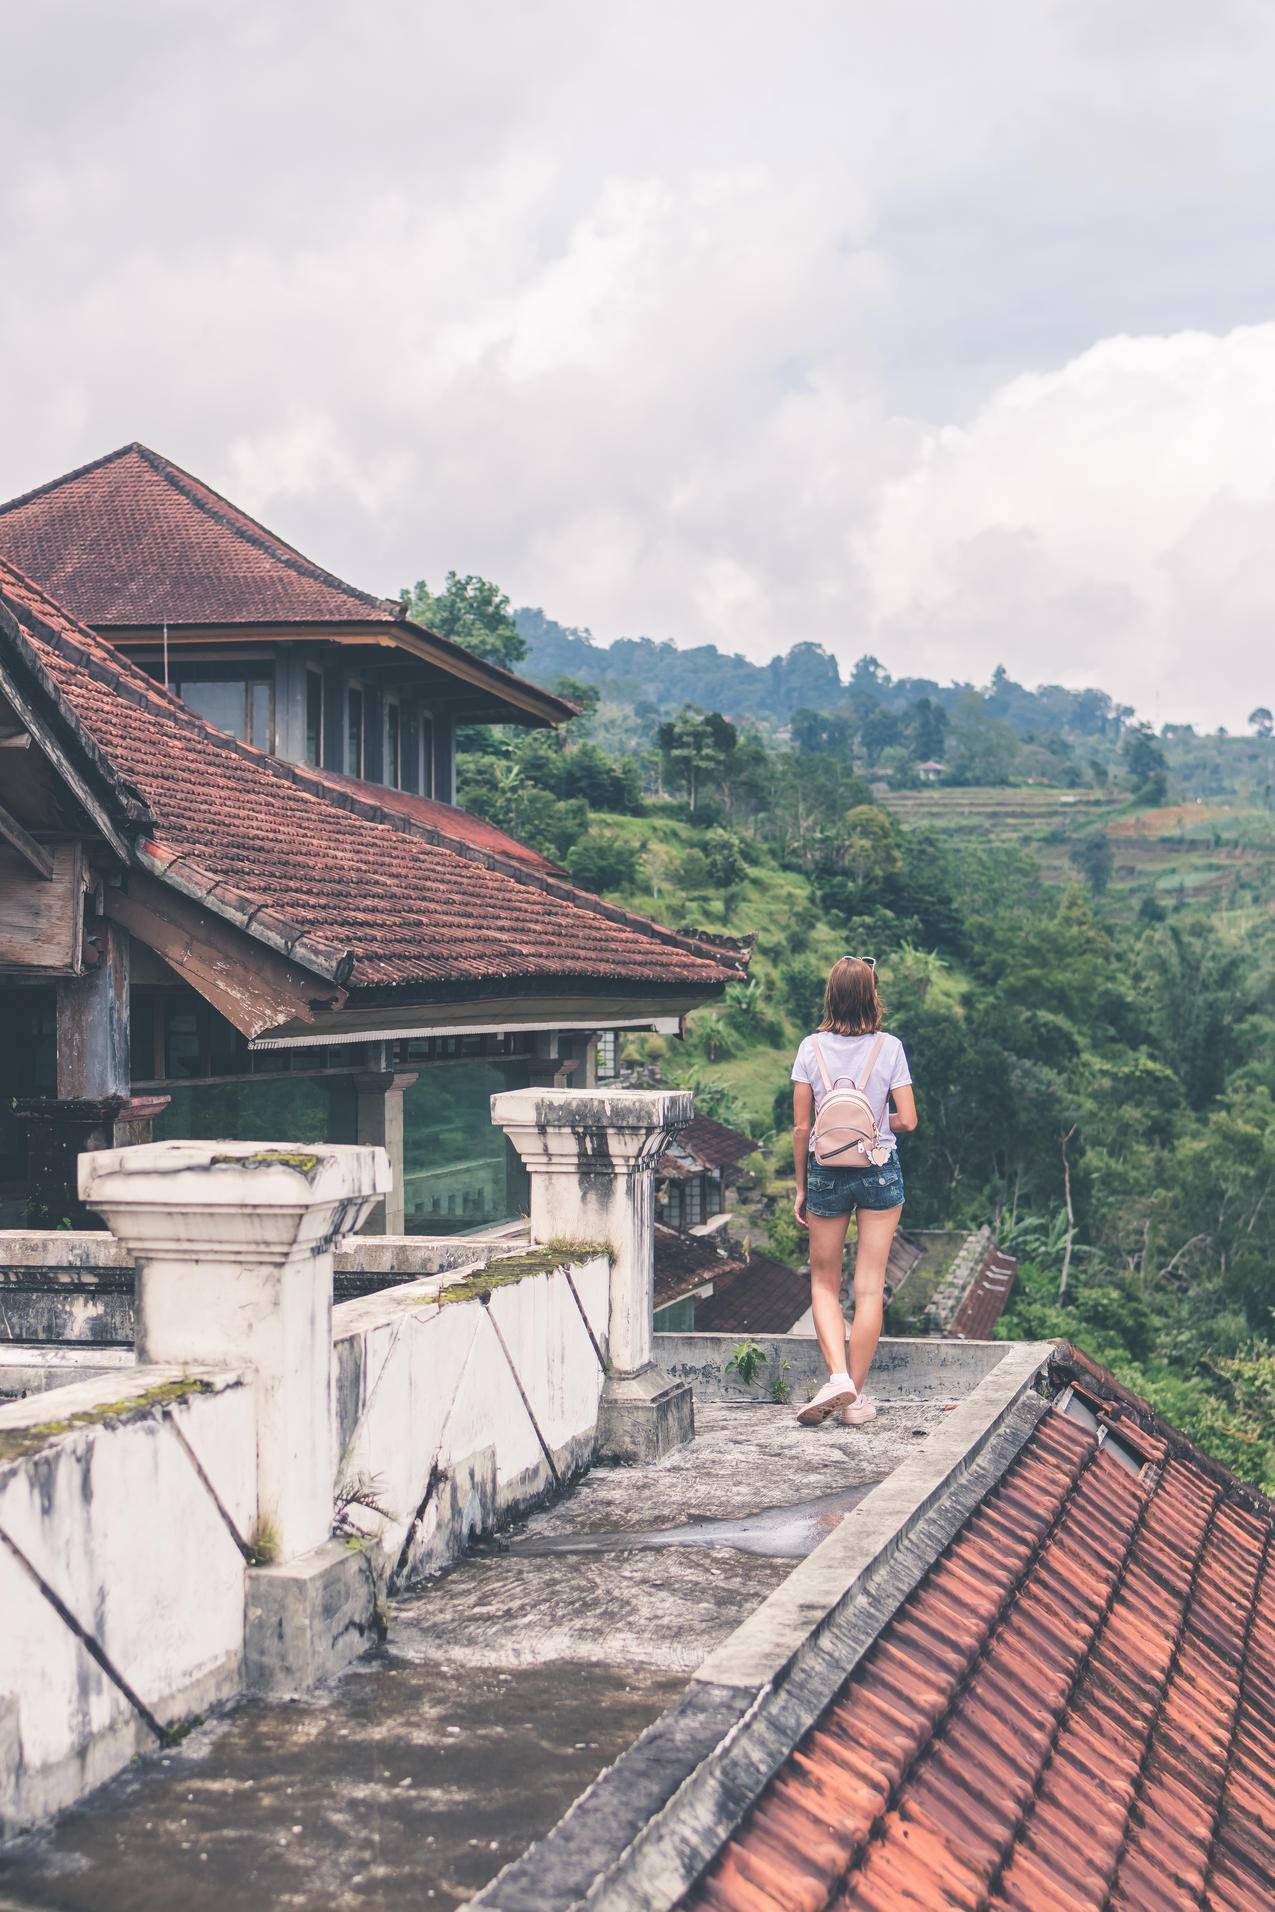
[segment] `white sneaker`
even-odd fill
[[[834,1382],[830,1379],[809,1402],[798,1411],[796,1418],[801,1425],[820,1425],[839,1409],[848,1408],[855,1401],[856,1391],[853,1382]]]
[[[842,1408],[839,1417],[844,1425],[857,1426],[863,1425],[876,1418],[877,1410],[875,1403],[863,1394],[859,1394],[852,1403]]]

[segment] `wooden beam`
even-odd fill
[[[243,1034],[250,1039],[285,1022],[311,1025],[316,1019],[316,1003],[324,1009],[344,1006],[347,992],[267,948],[225,920],[136,869],[129,874],[127,890],[106,889],[105,913],[158,955]]]
[[[17,749],[24,749],[29,747],[31,743],[30,733],[24,729],[16,729],[0,733],[0,748]]]
[[[4,806],[0,804],[0,837],[9,843],[38,876],[47,881],[52,881],[54,873],[54,860],[50,851],[34,840],[26,830]]]
[[[53,881],[44,881],[9,844],[0,844],[0,974],[30,977],[79,974],[83,967],[84,855],[79,839],[50,845],[54,868]]]

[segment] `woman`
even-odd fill
[[[803,1424],[820,1424],[837,1412],[844,1423],[860,1426],[875,1417],[876,1407],[862,1392],[881,1332],[886,1264],[905,1198],[895,1136],[916,1129],[917,1119],[907,1059],[899,1039],[881,1032],[884,1010],[877,988],[875,960],[846,956],[834,964],[827,981],[820,1031],[803,1039],[793,1066],[796,1220],[809,1231],[813,1320],[830,1379],[796,1416]],[[831,1084],[851,1084],[865,1093],[879,1132],[884,1161],[856,1167],[831,1167],[817,1163],[811,1150],[814,1120]],[[853,1324],[848,1337],[840,1300],[843,1249],[852,1210],[857,1218]]]

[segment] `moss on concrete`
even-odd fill
[[[183,1377],[98,1407],[79,1411],[64,1418],[27,1427],[0,1430],[0,1464],[28,1458],[60,1437],[82,1428],[117,1423],[127,1423],[147,1418],[157,1410],[196,1395],[212,1392],[211,1384],[201,1379]]]
[[[278,1166],[291,1168],[306,1176],[313,1174],[321,1159],[318,1154],[304,1151],[276,1149],[264,1149],[248,1155],[224,1154],[214,1154],[211,1158],[211,1165],[229,1165],[248,1170],[260,1169]]]
[[[576,1266],[585,1261],[601,1257],[610,1262],[613,1250],[604,1242],[555,1238],[519,1254],[493,1260],[482,1268],[442,1288],[437,1297],[439,1306],[485,1297],[497,1288],[513,1285],[531,1277],[549,1274],[565,1266]]]

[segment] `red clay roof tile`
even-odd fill
[[[249,623],[395,621],[399,609],[330,575],[197,479],[146,447],[134,442],[0,506],[0,555],[41,585],[80,620],[93,626],[128,627]]]
[[[390,808],[369,815],[302,769],[277,761],[211,727],[6,563],[0,560],[0,599],[27,654],[74,728],[143,823],[134,851],[142,865],[190,894],[230,900],[306,961],[309,950],[326,959],[353,958],[348,983],[354,989],[461,983],[495,988],[551,978],[564,987],[683,988],[712,995],[744,962],[600,901],[546,872],[463,842],[464,819],[449,846],[433,826]]]
[[[1275,1858],[1275,1509],[1130,1415],[1128,1403],[1090,1396],[1136,1461],[1141,1449],[1160,1458],[1136,1472],[1106,1449],[1105,1434],[1054,1405],[994,1489],[888,1623],[843,1689],[790,1757],[683,1905],[722,1912],[770,1912],[975,1906],[997,1912],[1100,1912],[1101,1908],[1211,1907],[1246,1912],[1271,1905]],[[763,1874],[752,1864],[763,1828],[769,1862]],[[781,1854],[800,1849],[800,1866],[786,1875]],[[811,1814],[826,1828],[812,1839]]]

